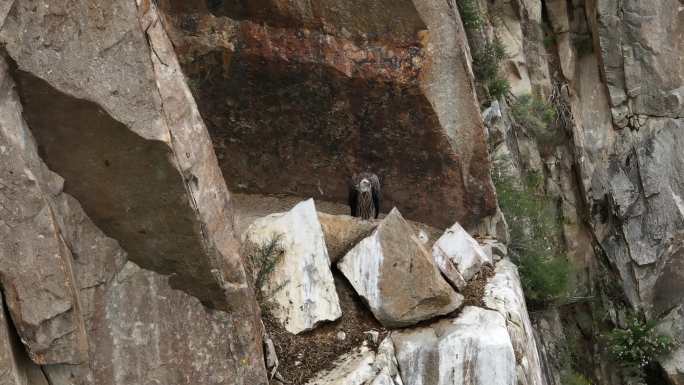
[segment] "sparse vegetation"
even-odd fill
[[[508,81],[501,76],[500,65],[503,60],[508,56],[504,46],[498,39],[494,39],[492,42],[488,42],[481,50],[474,55],[473,62],[475,76],[479,83],[486,87],[490,95],[494,99],[498,99],[506,95],[510,90],[510,85]]]
[[[559,144],[564,140],[564,136],[557,132],[554,122],[556,118],[556,111],[551,104],[531,95],[522,95],[515,100],[511,106],[512,114],[516,124],[533,137],[540,146],[555,146]]]
[[[249,256],[249,260],[256,274],[255,283],[255,288],[258,302],[262,304],[271,296],[283,287],[276,288],[267,293],[264,292],[264,288],[271,274],[284,254],[281,244],[281,235],[277,234],[264,244],[254,246]]]
[[[547,32],[543,39],[543,44],[545,48],[549,49],[557,44],[557,42],[555,36],[552,32]]]
[[[520,183],[516,183],[514,176],[508,174],[501,165],[502,161],[494,161],[494,170],[493,179],[496,186],[499,203],[508,222],[511,238],[509,248],[513,260],[518,265],[522,284],[527,300],[532,307],[542,307],[565,298],[567,294],[568,280],[571,266],[563,251],[561,233],[561,227],[554,208],[554,202],[543,193],[541,176],[531,173]]]
[[[622,367],[625,377],[639,379],[644,377],[644,368],[648,365],[655,361],[658,357],[671,351],[675,348],[676,342],[668,336],[660,335],[655,328],[656,324],[654,321],[645,322],[636,317],[631,317],[627,322],[626,328],[616,328],[604,336],[608,352],[615,361]]]
[[[475,28],[480,27],[483,23],[482,17],[478,6],[476,0],[458,0],[457,3],[462,22],[466,28]]]
[[[561,371],[561,384],[564,385],[593,385],[586,377],[581,374],[569,369]]]
[[[507,95],[511,91],[511,87],[509,82],[505,79],[498,77],[489,82],[487,86],[490,96],[495,99],[499,99]]]

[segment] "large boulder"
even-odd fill
[[[459,290],[463,290],[467,281],[473,278],[480,270],[484,264],[493,265],[492,258],[483,250],[478,242],[474,239],[456,222],[452,227],[448,228],[432,247],[432,255],[437,265],[440,270],[453,286]]]
[[[446,2],[419,0],[366,0],[361,9],[356,1],[264,1],[250,4],[232,1],[164,0],[159,2],[166,15],[167,25],[185,73],[189,76],[203,116],[209,127],[224,175],[232,191],[255,193],[286,193],[345,203],[347,198],[347,178],[366,167],[382,177],[384,208],[398,207],[408,218],[442,228],[457,220],[467,226],[496,211],[494,191],[490,179],[483,125],[474,91],[466,37],[457,9]]]
[[[0,60],[0,153],[0,284],[17,331],[23,340],[32,359],[40,364],[53,363],[80,363],[87,359],[87,343],[84,320],[81,315],[72,262],[75,258],[67,242],[69,233],[63,233],[53,200],[63,199],[63,179],[48,170],[38,156],[38,152],[30,132],[21,115],[21,106],[4,60]],[[106,254],[114,264],[121,256]],[[102,247],[101,251],[107,253],[106,247]],[[101,250],[94,250],[94,255]]]
[[[440,321],[427,327],[392,333],[391,337],[395,345],[396,355],[404,382],[408,384],[443,385],[518,385],[516,377],[516,360],[504,317],[497,312],[469,306],[456,319]]]
[[[454,291],[441,276],[430,255],[409,225],[395,208],[384,218],[375,231],[352,249],[337,265],[356,291],[368,304],[375,317],[386,327],[399,327],[414,324],[427,319],[452,312],[462,305],[463,297]]]
[[[518,383],[529,385],[542,385],[542,374],[539,356],[533,328],[527,310],[524,295],[516,266],[508,258],[496,263],[495,274],[487,283],[483,300],[487,308],[495,310],[501,314],[506,321],[506,326],[517,358],[516,362],[518,367]]]
[[[0,40],[7,51],[0,64],[0,284],[16,331],[32,361],[42,366],[52,385],[124,384],[153,382],[181,384],[193,381],[231,385],[265,383],[258,309],[238,252],[238,243],[233,236],[231,202],[205,128],[152,2],[119,1],[103,2],[81,0],[69,2],[14,2],[7,17],[0,13]],[[130,265],[141,265],[144,273],[131,273]],[[127,273],[120,272],[128,257],[131,261]]]
[[[77,199],[97,226],[121,244],[131,259],[141,266],[171,277],[171,285],[196,297],[215,308],[230,310],[252,308],[253,301],[232,229],[232,205],[209,136],[157,13],[154,2],[118,0],[103,3],[91,0],[60,2],[44,0],[33,3],[17,0],[0,29],[0,39],[7,52],[26,120],[48,167],[65,179],[64,190]]]
[[[289,332],[296,334],[313,328],[322,321],[333,321],[341,316],[341,310],[331,270],[323,232],[313,200],[309,199],[298,204],[288,212],[275,214],[256,220],[248,229],[244,235],[246,247],[254,253],[259,253],[270,245],[274,246],[274,255],[260,257],[256,262],[266,264],[262,266],[254,266],[256,275],[265,274],[263,268],[274,270],[267,276],[256,281],[264,286],[258,289],[264,293],[264,300],[272,305],[269,311]]]

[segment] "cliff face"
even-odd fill
[[[683,6],[678,0],[549,0],[471,1],[482,17],[480,24],[459,13],[458,1],[388,0],[357,1],[87,0],[0,1],[0,385],[181,384],[279,384],[281,379],[318,384],[561,384],[562,353],[571,345],[584,375],[600,385],[626,384],[606,354],[599,335],[635,313],[658,322],[660,331],[680,339],[684,330],[684,153],[684,45]],[[507,240],[490,175],[492,164],[501,155],[510,155],[509,169],[518,177],[533,172],[542,176],[541,189],[556,200],[565,249],[574,267],[570,303],[528,316],[519,276],[500,240]],[[383,222],[356,221],[344,215],[348,176],[365,169],[381,175],[384,193],[383,214],[397,207]],[[507,51],[500,67],[512,90],[497,101],[478,100],[473,57],[496,37]],[[277,291],[262,314],[253,283],[261,268],[239,239],[268,241],[273,229],[284,232],[284,256],[266,287]],[[529,92],[552,104],[560,118],[551,144],[520,128],[511,111],[516,99]],[[684,384],[684,347],[658,361],[659,383]],[[311,197],[305,214],[289,209],[303,197]],[[481,236],[472,240],[464,228]],[[480,106],[488,108],[483,124]]]
[[[611,1],[517,1],[510,7],[500,4],[479,4],[491,17],[484,33],[500,38],[511,55],[504,68],[516,96],[534,91],[545,100],[550,100],[564,116],[562,128],[553,134],[562,139],[550,147],[515,128],[509,119],[510,109],[502,103],[503,122],[489,124],[490,132],[504,133],[491,142],[493,154],[512,153],[518,170],[539,172],[544,176],[545,191],[557,198],[568,256],[576,267],[575,296],[593,300],[561,309],[570,334],[582,334],[595,368],[591,370],[600,383],[620,383],[621,379],[613,379],[597,338],[602,322],[600,313],[608,311],[610,322],[620,326],[628,309],[656,320],[665,319],[667,333],[677,337],[681,319],[679,315],[682,304],[681,277],[680,249],[683,214],[681,201],[683,160],[681,150],[684,71],[682,35],[684,31],[681,2]],[[671,383],[682,383],[681,351],[662,362]],[[557,317],[538,320],[552,336],[554,328],[547,323]],[[547,33],[538,34],[540,24]],[[538,56],[540,46],[545,55]]]
[[[304,1],[251,3],[226,1],[211,2],[161,1],[170,35],[212,136],[221,167],[231,190],[250,193],[284,193],[332,201],[346,202],[348,178],[355,172],[370,170],[382,176],[386,213],[395,205],[411,219],[446,228],[456,219],[471,226],[495,211],[495,200],[488,172],[486,146],[469,68],[468,46],[453,3],[373,0],[362,4],[353,2],[312,3]]]
[[[8,9],[0,35],[6,50],[1,66],[2,94],[0,142],[1,170],[0,280],[7,310],[33,364],[29,364],[19,348],[17,362],[34,367],[52,384],[196,383],[257,384],[265,382],[258,310],[244,270],[233,231],[232,205],[207,133],[153,6],[122,1],[105,4],[85,2],[43,3],[16,2]],[[27,381],[19,374],[13,383],[23,384]]]

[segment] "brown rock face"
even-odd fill
[[[455,220],[468,224],[494,212],[494,198],[489,176],[481,118],[474,96],[466,58],[467,45],[455,11],[446,5],[425,5],[421,2],[376,0],[363,4],[367,12],[359,13],[356,4],[335,2],[335,7],[298,1],[260,6],[229,1],[212,2],[209,8],[172,1],[163,2],[171,35],[186,76],[190,77],[201,113],[207,122],[225,178],[232,189],[253,193],[286,193],[342,202],[346,201],[347,179],[354,172],[370,169],[382,177],[385,211],[396,205],[409,218],[444,228]]]

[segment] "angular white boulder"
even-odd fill
[[[427,327],[392,333],[391,337],[394,343],[397,358],[403,379],[406,384],[453,385],[516,385],[516,360],[510,338],[506,328],[506,321],[500,313],[468,305],[456,319],[437,322]]]
[[[269,276],[265,279],[262,289],[267,301],[272,305],[270,311],[286,330],[294,334],[314,328],[319,322],[335,320],[341,316],[341,310],[331,270],[323,233],[313,200],[309,199],[298,204],[288,212],[274,214],[258,219],[249,227],[244,236],[244,241],[258,247],[268,244],[276,239],[283,253]]]
[[[506,320],[506,324],[516,356],[520,358],[518,364],[519,383],[530,385],[541,385],[543,376],[533,328],[529,318],[517,268],[510,260],[504,259],[496,264],[495,274],[487,283],[483,300],[486,306],[500,313]]]
[[[436,263],[440,270],[451,284],[459,290],[461,290],[465,287],[465,283],[475,276],[480,270],[484,264],[492,265],[492,258],[485,252],[477,241],[469,235],[467,231],[461,227],[457,222],[453,226],[446,230],[442,236],[434,243],[432,250],[432,255]]]
[[[486,254],[491,261],[497,262],[504,258],[508,255],[508,250],[506,245],[497,240],[493,239],[485,239],[480,242],[480,246]]]
[[[399,327],[411,325],[436,316],[450,313],[462,305],[463,297],[454,291],[441,276],[430,254],[424,247],[411,227],[395,208],[386,216],[370,236],[364,239],[345,255],[337,265],[356,291],[368,304],[376,319],[387,327]]]
[[[392,341],[387,337],[378,348],[377,353],[364,346],[350,353],[344,355],[337,360],[333,369],[321,372],[312,379],[307,382],[306,385],[404,385],[400,375]]]

